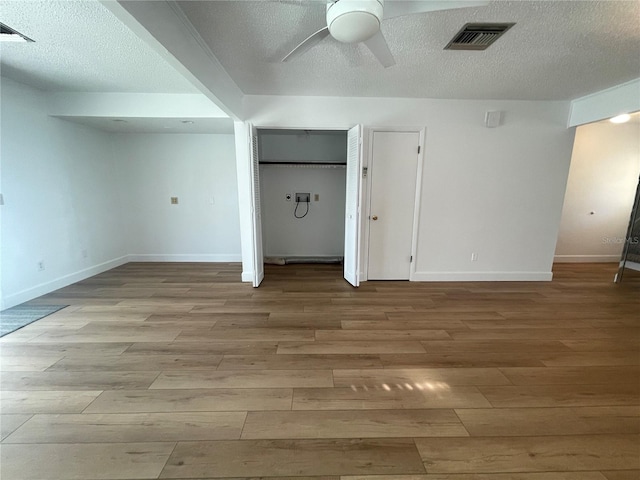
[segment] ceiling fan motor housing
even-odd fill
[[[338,0],[337,2],[328,4],[326,16],[328,29],[331,35],[337,40],[344,43],[355,43],[365,41],[372,37],[379,31],[381,22],[383,17],[383,6],[384,0]]]

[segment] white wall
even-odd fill
[[[307,166],[261,165],[260,170],[262,213],[262,230],[265,255],[281,257],[302,256],[318,256],[333,257],[344,255],[345,168],[319,165]],[[258,132],[260,161],[287,162],[320,162],[345,163],[347,151],[347,131],[332,132],[313,130],[262,130]],[[298,193],[311,193],[311,201],[308,215],[300,219],[294,218],[295,201],[286,201],[285,195]],[[302,216],[306,210],[306,204],[299,204],[297,216]],[[314,200],[315,194],[319,195],[319,201]]]
[[[262,210],[262,229],[266,256],[286,257],[297,256],[343,256],[344,247],[345,181],[346,168],[342,167],[325,167],[319,166],[307,167],[271,165],[262,165],[260,171]],[[295,197],[289,202],[284,198],[287,193],[294,195],[298,192],[303,193],[311,193],[311,201],[308,215],[299,219],[294,217],[294,211],[296,206]],[[306,210],[307,204],[299,203],[297,215],[302,216]],[[319,201],[314,200],[314,194],[319,194]]]
[[[47,116],[45,93],[2,78],[1,163],[4,205],[0,207],[2,214],[2,264],[1,268],[3,309],[125,262],[126,242],[122,234],[121,207],[117,189],[116,170],[113,159],[111,138],[109,134]],[[39,272],[37,264],[44,261],[45,270]]]
[[[551,270],[571,153],[574,131],[566,128],[569,102],[480,101],[453,100],[246,96],[245,101],[247,120],[260,127],[319,128],[347,128],[358,123],[368,126],[426,126],[425,160],[418,236],[416,280],[547,280],[551,278]],[[487,110],[504,111],[503,125],[498,128],[488,130],[484,125],[484,115]],[[478,253],[478,261],[470,262],[471,252]],[[241,222],[244,215],[250,217],[250,211],[241,210]]]
[[[640,123],[612,124],[609,120],[578,127],[575,140],[556,250],[556,261],[577,262],[604,261],[619,262],[640,173]]]
[[[258,132],[260,161],[283,162],[321,162],[346,163],[347,135],[345,131],[337,132],[315,131],[299,131],[284,130],[280,131]]]
[[[0,172],[4,205],[0,206],[1,217],[0,262],[2,308],[7,308],[130,261],[240,261],[240,243],[234,137],[230,135],[178,135],[112,134],[49,116],[50,95],[2,77]],[[170,205],[170,196],[179,196],[179,205]],[[42,260],[46,269],[37,270]]]
[[[127,248],[133,260],[174,261],[241,261],[237,184],[234,139],[234,135],[142,134],[118,134],[114,136],[126,215],[129,242]],[[175,205],[170,204],[170,197],[178,197],[179,204]]]

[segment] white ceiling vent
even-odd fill
[[[514,25],[516,23],[468,23],[458,32],[444,49],[459,50],[485,50]]]

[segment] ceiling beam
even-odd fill
[[[113,0],[101,0],[102,4],[137,35],[161,55],[169,63],[221,109],[235,120],[243,120],[242,106],[244,94],[226,71],[175,1],[169,0],[147,1]]]
[[[571,109],[568,127],[572,127],[607,119],[625,113],[632,113],[640,110],[640,77],[631,81],[575,99],[571,103]]]

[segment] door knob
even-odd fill
[[[375,214],[373,217],[372,215],[372,220],[376,221],[378,218]]]

